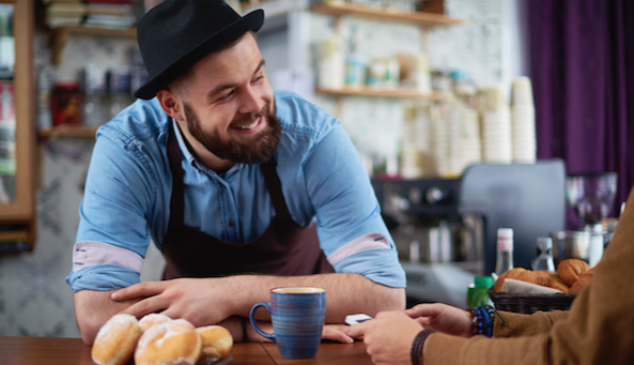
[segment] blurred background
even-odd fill
[[[373,183],[408,276],[409,302],[438,301],[465,306],[466,285],[477,275],[491,272],[495,261],[495,230],[501,226],[515,229],[515,265],[528,267],[535,256],[535,238],[550,235],[557,245],[557,232],[601,232],[602,251],[616,225],[620,208],[634,182],[634,136],[634,3],[626,0],[288,0],[246,1],[230,0],[229,4],[242,14],[262,7],[267,19],[257,38],[272,88],[293,90],[341,120],[353,141]],[[139,18],[161,0],[13,0],[0,3],[0,335],[78,337],[71,292],[64,279],[71,269],[71,253],[79,220],[78,213],[96,129],[134,101],[133,92],[148,79],[137,47],[135,26]],[[142,280],[159,280],[164,262],[152,244],[146,258]]]

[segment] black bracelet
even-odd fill
[[[242,342],[249,342],[248,334],[247,329],[247,318],[245,317],[240,317],[241,319],[241,324],[242,328],[243,336]]]
[[[411,360],[413,365],[421,365],[420,359],[422,355],[422,351],[424,346],[424,344],[429,335],[437,331],[429,329],[425,329],[417,334],[413,342],[411,350]]]

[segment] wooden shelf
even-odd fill
[[[465,23],[466,21],[463,19],[452,18],[439,14],[420,12],[405,12],[394,9],[386,8],[375,8],[362,5],[339,2],[323,2],[311,8],[312,12],[336,16],[345,16],[350,15],[375,19],[387,20],[412,23],[426,28],[438,26],[446,26]]]
[[[114,29],[77,26],[72,27],[64,27],[56,28],[51,32],[52,40],[52,63],[57,66],[61,60],[61,54],[71,34],[114,37],[132,38],[136,38],[136,28],[122,29]]]
[[[332,89],[317,88],[315,92],[323,94],[329,94],[339,96],[368,96],[377,97],[400,98],[423,98],[431,100],[442,100],[446,98],[441,92],[421,93],[420,91],[408,89],[379,89],[366,87],[364,88],[354,88]]]
[[[94,138],[96,134],[97,127],[71,126],[59,126],[55,127],[44,129],[38,131],[38,136],[45,138],[54,137],[67,137],[90,138]]]

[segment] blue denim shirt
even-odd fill
[[[139,282],[140,265],[151,239],[160,250],[168,227],[172,181],[167,152],[169,123],[174,123],[162,109],[156,99],[138,100],[105,125],[99,128],[86,183],[85,195],[80,207],[80,221],[74,253],[74,265],[67,281],[74,291],[85,289],[106,290],[125,287]],[[282,135],[275,157],[285,200],[292,218],[304,228],[316,220],[321,248],[337,272],[358,273],[378,283],[392,287],[405,287],[405,274],[399,262],[393,241],[380,215],[380,208],[366,172],[351,141],[339,121],[292,92],[275,91],[277,115],[281,123]],[[222,177],[198,162],[188,150],[181,134],[176,132],[182,154],[185,191],[184,224],[231,243],[240,244],[254,240],[264,232],[275,214],[259,165],[236,164]]]

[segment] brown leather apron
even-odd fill
[[[181,151],[173,129],[173,125],[170,121],[170,132],[168,140],[168,153],[173,185],[170,206],[170,214],[168,230],[163,242],[162,251],[167,263],[163,279],[171,279],[181,277],[212,277],[251,273],[285,275],[304,275],[334,272],[320,248],[315,225],[305,228],[301,227],[292,219],[284,199],[279,178],[276,171],[276,161],[272,158],[269,162],[262,164],[261,168],[276,214],[263,234],[252,242],[237,244],[228,243],[198,230],[184,225],[184,189]]]

